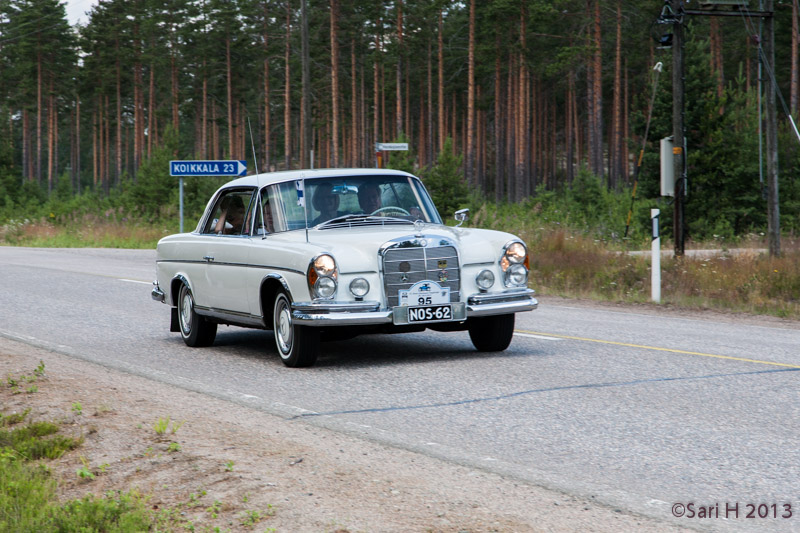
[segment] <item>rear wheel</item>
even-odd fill
[[[293,323],[291,311],[291,302],[286,292],[279,290],[274,301],[273,322],[273,328],[277,350],[284,364],[289,367],[311,367],[316,361],[318,353],[320,336],[317,328],[302,326]]]
[[[178,305],[178,313],[179,329],[184,342],[191,347],[199,347],[210,346],[214,341],[217,330],[217,324],[196,313],[192,293],[186,284],[182,284],[179,292]]]
[[[478,351],[487,352],[503,351],[509,346],[512,339],[515,322],[515,314],[511,314],[472,318],[468,319],[467,324],[470,338],[473,344]]]

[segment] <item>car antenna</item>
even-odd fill
[[[258,188],[258,200],[257,204],[261,215],[261,220],[262,240],[266,238],[266,232],[262,199],[262,193],[260,183],[260,174],[258,170],[257,158],[255,148],[250,119],[248,114],[247,120],[248,122],[248,128],[250,135],[251,145],[253,156]]]

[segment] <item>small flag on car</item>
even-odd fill
[[[304,189],[304,182],[305,181],[301,180],[296,181],[297,197],[297,205],[303,207],[305,206]]]

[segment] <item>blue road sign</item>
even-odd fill
[[[179,161],[174,160],[170,162],[170,176],[244,176],[247,171],[247,165],[246,161],[242,160],[215,161],[211,160]]]

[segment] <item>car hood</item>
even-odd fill
[[[363,271],[368,266],[376,266],[380,247],[393,241],[426,239],[431,247],[438,244],[437,239],[444,238],[454,242],[457,246],[461,264],[488,263],[499,261],[505,244],[518,238],[511,234],[492,230],[465,228],[458,228],[435,224],[426,224],[418,233],[413,226],[383,227],[363,227],[319,230],[313,229],[308,231],[308,243],[334,256],[342,273]]]

